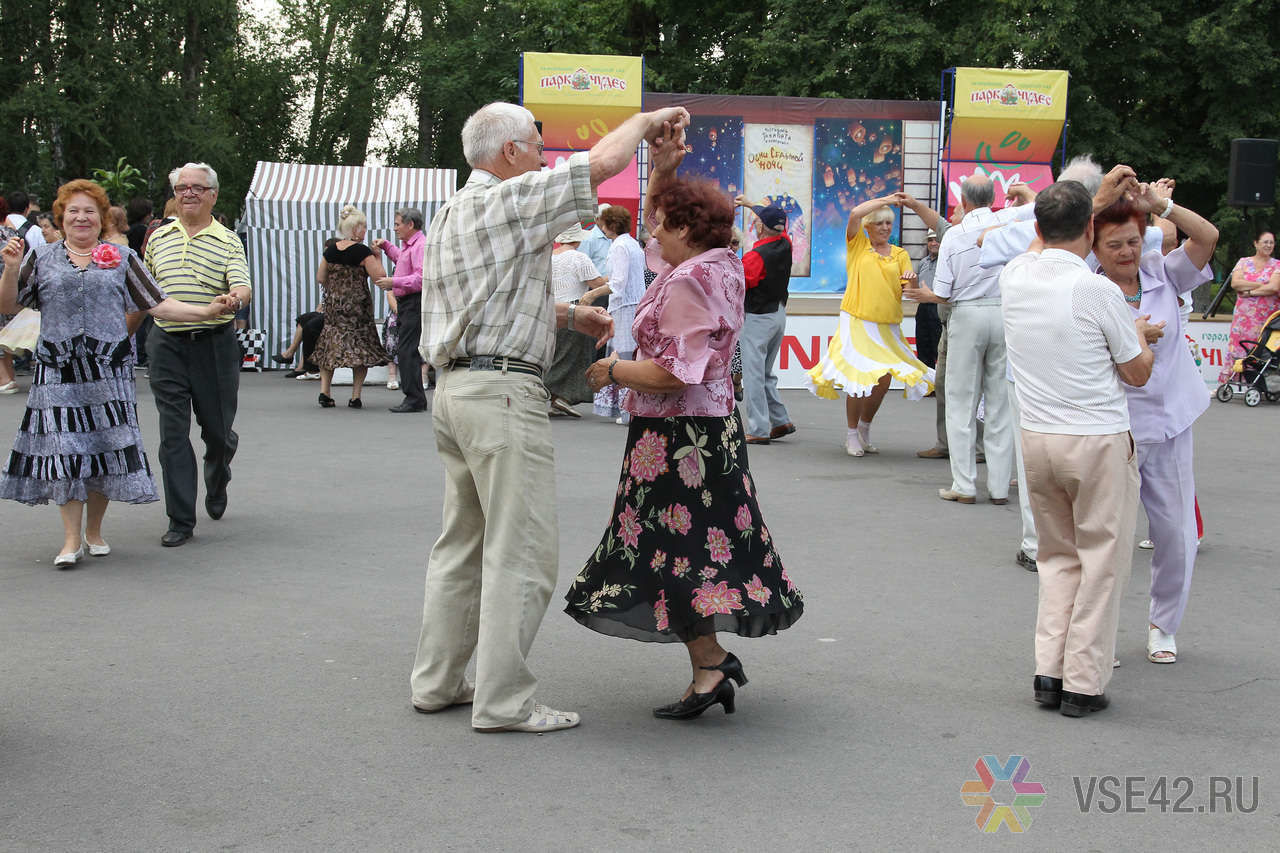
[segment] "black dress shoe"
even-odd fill
[[[416,406],[407,402],[405,402],[396,406],[388,408],[391,413],[416,413],[426,411],[426,406]]]
[[[285,378],[290,379],[295,379],[299,376],[304,375],[304,371],[300,370],[292,369],[285,373]]]
[[[362,402],[360,398],[350,398],[347,404],[349,408],[360,409],[362,408]]]
[[[318,403],[321,408],[330,408],[335,406],[336,404],[333,398],[326,394],[320,393],[318,396]]]
[[[207,495],[205,501],[206,510],[210,518],[214,520],[218,520],[222,518],[227,508],[228,502],[227,494],[225,486],[222,489],[215,493]]]
[[[654,716],[661,719],[670,719],[681,720],[695,718],[711,707],[717,704],[723,705],[726,714],[733,714],[735,710],[735,689],[727,676],[712,690],[704,694],[692,693],[686,698],[674,703],[653,709]]]
[[[274,353],[271,357],[274,362],[281,364],[289,364],[293,362],[293,358],[288,358],[280,353]]]
[[[1061,701],[1063,683],[1062,679],[1043,675],[1035,675],[1033,682],[1033,686],[1036,703],[1051,708],[1058,708]]]
[[[192,538],[193,534],[191,531],[183,531],[170,529],[161,537],[161,544],[166,547],[177,547],[182,545]]]
[[[1061,714],[1072,717],[1081,717],[1091,712],[1103,710],[1109,706],[1109,700],[1105,694],[1091,695],[1066,691],[1062,691],[1060,710]]]

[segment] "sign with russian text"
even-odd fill
[[[543,123],[543,140],[548,149],[587,150],[629,116],[640,111],[644,60],[640,57],[537,53],[524,53],[522,57],[520,87],[522,103]]]
[[[746,123],[744,127],[744,194],[753,203],[780,206],[787,215],[787,232],[792,245],[792,276],[809,276],[812,217],[813,125],[779,125]]]

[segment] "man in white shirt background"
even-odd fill
[[[38,212],[38,206],[34,206],[31,199],[25,192],[18,190],[7,194],[5,199],[10,211],[6,221],[9,225],[17,231],[19,236],[25,239],[29,250],[45,245],[46,241],[40,228],[33,220],[28,218],[28,213]],[[33,206],[37,209],[32,210]]]

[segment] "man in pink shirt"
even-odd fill
[[[394,228],[400,247],[381,239],[373,241],[374,251],[383,250],[395,265],[394,274],[374,281],[376,285],[393,293],[397,302],[397,340],[396,357],[402,390],[406,398],[399,404],[389,410],[394,413],[426,412],[428,406],[421,375],[422,359],[418,349],[421,327],[421,297],[424,243],[424,215],[418,208],[401,208],[395,212]]]

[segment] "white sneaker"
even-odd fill
[[[392,391],[401,389],[398,380],[389,380],[386,385],[386,389]]]
[[[1152,539],[1144,539],[1138,543],[1137,548],[1144,550],[1153,550],[1154,546]]]
[[[505,726],[489,728],[476,728],[476,731],[487,733],[509,731],[538,733],[554,731],[572,728],[578,726],[580,722],[580,716],[576,712],[555,710],[541,704],[535,704],[534,709],[524,721]]]

